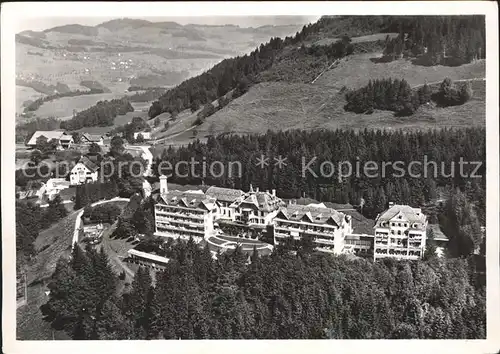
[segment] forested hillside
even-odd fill
[[[342,257],[331,257],[303,250],[295,257],[284,248],[280,248],[270,256],[260,258],[255,251],[250,265],[246,264],[247,259],[238,249],[230,255],[221,255],[218,261],[213,260],[208,248],[201,249],[192,241],[168,245],[164,251],[171,260],[164,271],[159,274],[154,288],[148,271],[139,268],[133,282],[123,294],[116,294],[118,278],[111,270],[106,254],[89,248],[84,253],[79,247],[75,248],[71,262],[62,260],[58,263],[50,285],[50,299],[41,309],[54,328],[62,329],[74,339],[332,339],[485,338],[485,288],[474,281],[476,276],[472,260],[460,259],[436,260],[425,262],[395,262],[390,260],[374,263],[364,260],[353,261]]]
[[[340,58],[353,52],[349,37],[381,32],[395,32],[400,34],[394,39],[386,38],[384,51],[388,61],[404,55],[422,56],[421,60],[434,65],[457,58],[463,64],[479,58],[485,58],[485,37],[484,16],[440,16],[430,17],[408,16],[341,16],[339,17],[324,17],[317,22],[306,26],[293,37],[287,37],[283,40],[279,38],[272,38],[267,44],[263,44],[249,55],[224,60],[202,75],[189,79],[166,93],[153,103],[149,111],[149,116],[153,118],[164,112],[175,113],[188,108],[196,110],[203,104],[213,101],[233,89],[243,86],[247,87],[264,79],[272,81],[282,80],[284,76],[275,74],[267,75],[263,74],[274,66],[284,62],[291,62],[300,77],[299,67],[303,71],[320,73],[325,67],[325,62]],[[321,38],[337,37],[340,42],[334,42],[324,49],[314,43]],[[311,60],[315,57],[322,57],[324,60]],[[305,50],[304,45],[312,49]],[[291,78],[289,73],[285,78]]]

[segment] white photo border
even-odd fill
[[[3,298],[2,319],[3,351],[7,353],[52,353],[60,351],[65,353],[112,352],[128,353],[155,352],[181,353],[234,352],[244,353],[267,352],[288,353],[321,352],[332,352],[357,353],[367,349],[371,352],[420,353],[424,352],[459,353],[497,353],[500,349],[500,290],[499,273],[500,267],[499,252],[499,148],[498,53],[498,7],[496,2],[482,1],[432,1],[356,2],[153,2],[35,2],[2,3],[1,8],[1,59],[2,117],[1,156],[2,264]],[[159,17],[159,13],[168,16],[263,16],[292,15],[296,16],[345,15],[453,15],[482,14],[486,16],[487,35],[486,88],[487,190],[487,340],[314,340],[255,340],[245,343],[234,340],[150,341],[16,341],[15,270],[15,192],[14,188],[15,150],[15,48],[14,36],[20,21],[43,17],[133,17],[144,16]]]

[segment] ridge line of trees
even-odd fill
[[[33,112],[39,109],[44,103],[52,101],[59,98],[68,97],[73,97],[83,95],[100,94],[106,92],[102,89],[90,89],[89,91],[85,91],[77,90],[68,92],[58,93],[40,98],[28,104],[24,109],[24,113]]]
[[[60,122],[60,128],[66,130],[77,130],[83,127],[102,126],[110,126],[114,124],[114,119],[119,115],[123,115],[129,112],[133,112],[134,109],[126,97],[122,98],[102,101],[97,102],[96,105],[75,114],[72,119]]]
[[[343,108],[347,111],[351,111],[357,113],[365,113],[369,114],[373,113],[374,109],[395,111],[398,116],[409,116],[416,112],[420,105],[428,103],[432,100],[442,107],[460,105],[465,103],[471,99],[473,95],[472,87],[470,81],[456,85],[448,78],[444,79],[440,85],[438,90],[433,91],[429,85],[425,84],[416,90],[412,89],[406,80],[388,78],[384,79],[369,80],[368,85],[356,90],[349,90],[345,95],[347,103]]]

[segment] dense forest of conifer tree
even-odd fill
[[[453,65],[459,65],[473,60],[485,58],[485,42],[486,38],[484,16],[434,16],[418,17],[412,16],[407,19],[399,21],[390,27],[399,34],[397,38],[391,39],[387,38],[384,56],[394,59],[404,56],[423,57],[423,61],[428,65],[448,64]]]
[[[417,89],[413,90],[405,80],[392,79],[370,80],[367,85],[357,90],[349,90],[345,95],[347,103],[344,108],[347,111],[370,114],[374,112],[374,109],[394,111],[399,116],[410,116],[418,109],[420,105],[433,101],[438,105],[442,107],[460,105],[465,103],[471,99],[473,94],[472,88],[470,82],[461,83],[457,86],[447,77],[441,84],[438,90],[433,91],[429,85],[425,84]]]
[[[262,135],[220,135],[216,137],[209,137],[206,143],[196,141],[184,147],[166,149],[152,168],[157,175],[160,161],[169,161],[173,167],[180,161],[194,160],[200,162],[191,173],[189,166],[179,165],[178,174],[173,170],[162,172],[174,174],[168,180],[174,183],[196,185],[201,183],[248,190],[251,183],[262,190],[276,189],[278,195],[284,198],[310,197],[318,200],[359,205],[364,198],[363,214],[373,217],[384,208],[378,201],[385,200],[419,206],[428,201],[437,199],[442,189],[457,187],[463,189],[470,183],[476,191],[474,200],[484,199],[485,177],[485,131],[482,127],[460,130],[447,129],[415,132],[366,130],[357,132],[338,130],[268,132]],[[241,176],[237,176],[238,169],[232,168],[233,175],[229,177],[229,167],[220,178],[207,173],[205,178],[201,178],[203,170],[202,161],[208,166],[216,160],[228,167],[232,161],[241,163]],[[469,178],[476,165],[464,165],[462,177],[459,166],[460,157],[465,161],[477,161],[483,163],[476,173],[481,178]],[[374,177],[363,174],[363,164],[371,160],[377,164],[378,170]],[[339,163],[351,163],[353,174],[339,179]],[[400,161],[404,176],[399,172],[396,165],[387,165],[383,177],[382,162]],[[270,159],[269,167],[261,168],[255,164],[262,155]],[[280,156],[286,159],[286,165],[279,169],[272,161]],[[422,162],[411,166],[412,175],[419,178],[410,176],[407,168],[412,161]],[[356,163],[359,163],[361,173],[356,173]],[[334,171],[326,170],[331,161]],[[348,170],[344,169],[342,173],[346,175]]]
[[[470,259],[436,259],[418,262],[400,262],[388,260],[377,263],[303,252],[295,256],[280,248],[270,256],[260,258],[255,251],[250,264],[238,248],[234,253],[222,255],[214,261],[207,247],[202,249],[191,240],[169,245],[166,253],[171,260],[164,271],[157,273],[154,287],[149,271],[139,268],[132,283],[121,293],[116,292],[118,277],[113,272],[103,251],[98,252],[89,247],[84,252],[78,246],[74,249],[71,262],[59,261],[49,287],[51,291],[48,302],[41,309],[54,328],[61,329],[76,339],[300,339],[453,338],[485,338],[485,287],[475,283],[475,269]]]

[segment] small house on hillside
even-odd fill
[[[64,149],[68,149],[73,143],[73,139],[71,135],[67,135],[64,131],[36,131],[29,140],[26,144],[28,147],[35,148],[37,144],[37,140],[41,137],[45,137],[47,141],[55,140],[58,144],[57,148],[60,150]]]
[[[135,132],[134,135],[134,140],[137,140],[139,136],[143,136],[141,137],[145,140],[151,140],[151,132],[147,132],[144,131],[140,132]]]
[[[99,166],[95,163],[85,156],[82,156],[76,165],[72,169],[70,173],[70,185],[77,185],[85,183],[94,182],[98,180],[98,174]]]
[[[90,145],[90,144],[94,143],[101,146],[104,145],[104,140],[102,135],[85,133],[81,135],[81,143]]]

